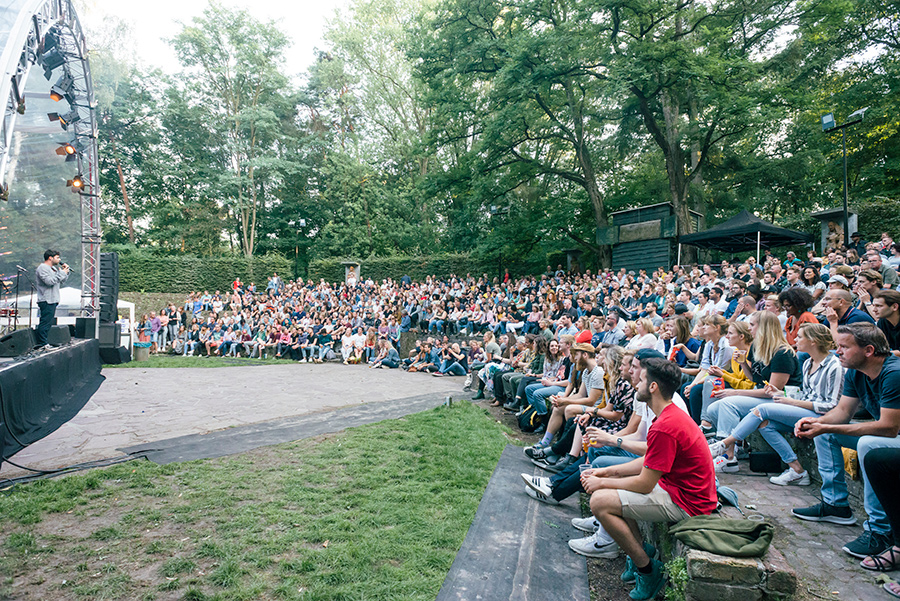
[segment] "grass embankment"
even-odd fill
[[[399,419],[355,428],[323,440],[288,443],[226,458],[160,466],[142,460],[88,473],[19,486],[0,497],[0,598],[29,599],[267,599],[340,600],[434,599],[474,516],[485,487],[508,438],[484,409],[462,403]]]

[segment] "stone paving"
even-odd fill
[[[820,502],[819,487],[815,484],[805,487],[780,487],[769,483],[767,477],[749,472],[745,462],[741,462],[741,472],[734,474],[719,474],[720,484],[731,487],[738,492],[742,510],[747,514],[760,513],[776,525],[776,534],[773,543],[797,573],[803,589],[797,597],[803,599],[833,599],[843,601],[869,601],[890,598],[875,581],[878,574],[864,570],[859,566],[859,560],[843,552],[840,547],[861,534],[864,515],[860,509],[855,512],[860,521],[858,526],[844,526],[803,521],[791,516],[791,510],[796,507],[805,507]],[[750,510],[747,504],[756,508]]]
[[[118,449],[164,439],[203,433],[301,415],[307,415],[367,403],[380,402],[430,394],[458,395],[464,382],[462,377],[437,378],[424,374],[328,363],[320,365],[288,363],[284,365],[256,365],[214,368],[106,368],[102,372],[106,380],[77,416],[50,435],[17,453],[12,459],[17,463],[33,468],[52,469],[87,461],[124,456]],[[27,473],[5,464],[0,468],[0,477],[13,477]]]

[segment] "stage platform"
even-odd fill
[[[89,340],[73,339],[72,343],[4,360],[0,365],[0,465],[25,447],[49,435],[75,416],[97,390],[102,382],[99,342],[94,339]]]

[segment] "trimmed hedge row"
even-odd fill
[[[179,292],[229,290],[235,277],[239,277],[245,283],[255,282],[258,288],[264,289],[268,276],[278,272],[283,280],[292,276],[292,265],[285,257],[271,255],[249,258],[238,256],[203,258],[176,256],[157,256],[139,253],[125,253],[119,255],[119,287],[121,291],[138,292]]]
[[[371,278],[375,281],[391,278],[396,280],[406,274],[415,281],[421,281],[430,275],[442,277],[452,274],[463,276],[468,273],[479,275],[486,273],[493,277],[497,276],[498,264],[494,261],[480,261],[466,253],[418,256],[373,257],[361,260],[355,259],[335,258],[315,260],[309,263],[308,276],[313,282],[323,279],[327,282],[343,281],[344,277],[343,261],[358,260],[361,265],[360,271],[363,278]],[[509,265],[510,271],[514,272],[514,265]]]

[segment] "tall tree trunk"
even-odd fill
[[[113,153],[113,157],[117,168],[126,216],[130,244],[135,245],[135,237],[129,199],[125,180],[122,168],[118,157],[117,148],[114,138],[110,137]]]

